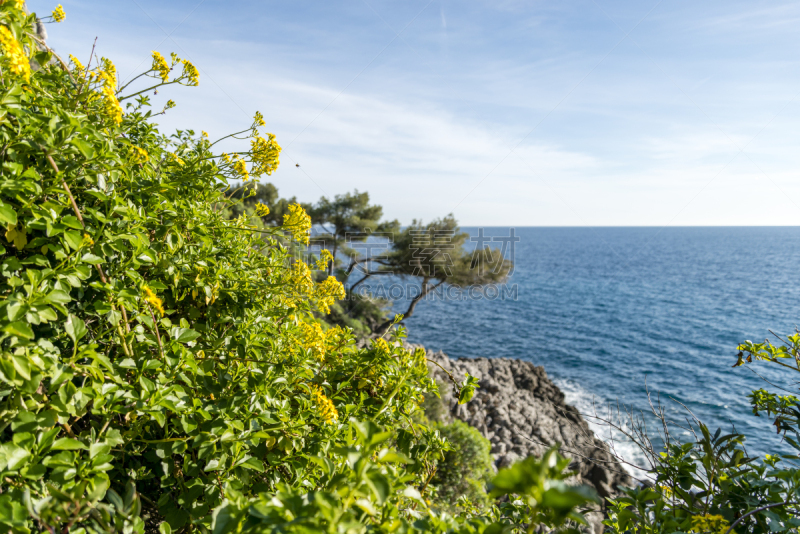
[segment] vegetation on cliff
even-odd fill
[[[435,428],[413,421],[424,396],[437,388],[428,376],[424,351],[403,349],[401,327],[359,349],[350,330],[318,321],[345,292],[334,276],[313,277],[311,265],[293,258],[292,249],[308,244],[311,216],[297,203],[288,203],[276,227],[257,223],[269,208],[259,204],[255,216],[227,217],[237,198],[227,186],[236,182],[247,197],[260,175],[268,175],[279,166],[280,146],[257,112],[249,126],[234,134],[244,148],[220,154],[205,133],[185,130],[166,136],[156,125],[146,93],[163,85],[199,83],[198,71],[190,62],[154,52],[151,67],[131,85],[120,87],[111,60],[58,59],[31,31],[37,19],[14,0],[0,3],[2,54],[0,61],[0,219],[5,227],[0,257],[0,523],[9,532],[227,532],[503,532],[543,524],[555,529],[582,520],[577,508],[593,498],[584,489],[566,486],[566,462],[555,454],[501,472],[494,480],[496,496],[513,493],[519,496],[479,513],[447,514],[431,501],[431,481],[448,443]],[[474,378],[455,385],[465,403],[475,388]]]

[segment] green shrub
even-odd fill
[[[481,509],[486,508],[489,503],[486,488],[494,472],[490,442],[480,434],[478,430],[463,422],[457,420],[449,424],[438,423],[433,425],[448,442],[451,449],[444,453],[444,458],[439,463],[435,474],[431,482],[437,489],[437,503],[454,510],[462,499]]]
[[[650,462],[653,484],[628,489],[620,498],[611,501],[609,518],[605,522],[612,533],[667,532],[687,532],[725,534],[763,534],[778,532],[796,532],[800,524],[800,470],[793,461],[798,459],[797,455],[768,454],[762,459],[749,455],[745,446],[746,436],[735,431],[726,433],[719,429],[712,433],[705,424],[695,418],[687,418],[695,439],[684,442],[677,438],[687,426],[678,426],[666,418],[658,405],[653,412],[661,420],[659,425],[663,430],[658,439],[665,444],[663,450],[655,450],[652,445],[653,437],[646,434],[643,425],[635,422],[625,430],[639,445]],[[748,394],[755,416],[765,414],[790,446],[800,452],[800,401],[795,395],[779,395],[761,388]],[[782,344],[744,342],[738,346],[739,354],[735,367],[761,360],[780,366],[785,371],[800,373],[800,332],[782,339]]]
[[[70,66],[41,47],[31,30],[37,16],[24,13],[17,2],[0,3],[0,154],[0,218],[6,229],[0,252],[0,524],[7,532],[140,532],[158,527],[161,532],[352,532],[445,531],[476,532],[527,523],[544,509],[533,502],[471,519],[436,514],[427,507],[424,493],[446,444],[437,430],[412,422],[424,395],[437,387],[427,375],[425,352],[402,349],[403,329],[360,350],[347,328],[323,329],[314,315],[326,313],[345,291],[334,277],[316,281],[309,266],[292,258],[291,250],[308,242],[310,219],[300,205],[288,204],[280,227],[264,227],[244,214],[231,221],[227,216],[236,199],[227,186],[235,181],[251,192],[256,178],[277,168],[280,148],[271,133],[262,136],[263,118],[257,112],[251,125],[231,136],[247,141],[247,149],[220,155],[206,135],[187,130],[168,136],[158,132],[145,93],[168,84],[198,85],[198,69],[173,55],[170,63],[154,51],[152,67],[138,79],[153,79],[151,86],[125,95],[117,85],[114,63],[104,58],[90,69],[73,58]],[[575,517],[576,502],[546,508],[559,511],[553,527]],[[530,474],[542,482],[564,478],[563,466]],[[28,53],[42,68],[30,73]],[[467,379],[463,389],[465,399],[476,381]],[[266,207],[256,205],[256,217],[263,217]]]

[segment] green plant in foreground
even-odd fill
[[[685,532],[723,534],[738,533],[796,532],[800,524],[800,471],[792,461],[799,457],[768,454],[761,460],[749,456],[744,446],[745,436],[735,432],[725,434],[719,429],[713,434],[699,421],[694,420],[693,428],[697,438],[693,442],[681,443],[668,436],[666,448],[658,453],[644,445],[643,451],[651,456],[653,485],[629,489],[624,495],[611,501],[610,516],[605,523],[613,533],[652,532],[656,533]],[[797,399],[791,395],[778,395],[760,388],[749,395],[755,416],[765,413],[790,445],[799,450],[798,422],[800,418]],[[740,345],[736,367],[757,360],[773,363],[800,373],[800,333],[786,337],[783,345],[775,346],[768,342],[758,344],[747,341]]]
[[[486,490],[486,486],[491,479],[494,469],[491,454],[491,444],[478,430],[461,421],[456,420],[448,424],[440,424],[433,425],[447,441],[450,447],[438,464],[436,473],[431,482],[437,489],[437,499],[455,509],[459,504],[485,509],[490,505]]]
[[[170,81],[170,64],[158,53],[140,81],[152,77],[155,85],[123,95],[111,60],[84,66],[75,58],[65,64],[31,34],[36,15],[27,15],[16,1],[0,3],[3,37],[0,67],[0,219],[5,227],[0,259],[0,526],[9,532],[210,532],[498,532],[526,528],[533,520],[549,527],[566,526],[563,502],[550,514],[535,491],[563,478],[564,463],[551,454],[543,471],[533,461],[515,469],[536,483],[498,489],[498,493],[517,491],[526,499],[475,515],[452,516],[429,507],[425,493],[447,443],[437,430],[412,421],[425,394],[436,390],[428,375],[424,351],[403,349],[401,328],[359,350],[348,328],[325,328],[314,316],[325,313],[345,293],[337,279],[313,280],[308,265],[291,257],[290,248],[307,242],[311,219],[299,205],[289,204],[281,227],[264,227],[244,215],[231,221],[226,215],[237,200],[226,185],[236,180],[249,192],[258,176],[275,171],[281,150],[272,134],[262,135],[263,117],[256,113],[251,126],[231,136],[250,143],[247,150],[218,154],[208,136],[187,129],[168,136],[158,132],[145,92],[167,84],[196,85],[199,77],[193,64],[171,57],[182,73]],[[572,492],[555,482],[547,495]],[[467,377],[463,399],[478,385]],[[41,68],[25,70],[32,58]]]

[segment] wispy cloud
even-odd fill
[[[466,224],[798,224],[799,183],[800,102],[791,103],[800,86],[795,30],[800,7],[789,3],[760,6],[732,2],[631,4],[600,0],[583,3],[550,4],[515,1],[456,3],[438,1],[334,3],[314,6],[243,1],[234,10],[213,2],[137,0],[148,15],[127,4],[64,0],[68,21],[51,29],[51,43],[60,51],[87,55],[96,34],[101,54],[115,59],[123,76],[145,61],[153,48],[189,55],[202,68],[201,87],[153,95],[156,106],[173,97],[180,106],[159,120],[165,129],[195,127],[219,136],[247,124],[255,109],[261,110],[285,147],[283,165],[272,178],[283,194],[309,200],[358,188],[369,191],[391,217],[432,219],[455,207],[457,217]],[[740,211],[742,200],[773,205],[777,209]],[[48,10],[53,7],[31,0],[32,9]],[[169,32],[179,26],[169,40],[158,26]],[[622,36],[641,21],[627,39]]]

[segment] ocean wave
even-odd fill
[[[622,420],[619,425],[624,431],[617,430],[599,420],[595,415],[602,417],[608,412],[609,400],[601,397],[590,392],[572,380],[555,378],[550,377],[564,394],[566,402],[576,408],[583,416],[596,436],[608,445],[612,453],[619,458],[626,471],[633,477],[640,480],[651,477],[646,471],[648,464],[647,459],[640,447],[624,434],[630,431],[630,425]]]

